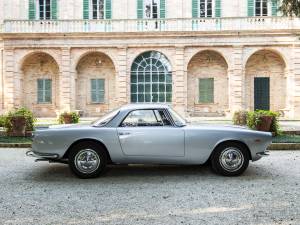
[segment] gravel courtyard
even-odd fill
[[[150,224],[154,225],[159,224],[167,225],[176,224],[219,224],[263,224],[300,224],[300,151],[290,152],[272,152],[270,156],[250,165],[245,174],[240,177],[228,178],[215,175],[210,171],[209,167],[189,166],[129,166],[115,166],[110,168],[105,176],[97,179],[89,180],[81,180],[74,177],[69,170],[67,165],[40,163],[34,163],[32,159],[24,156],[26,149],[0,149],[0,225],[17,224],[78,224],[82,225],[99,224]]]

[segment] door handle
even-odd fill
[[[130,135],[130,132],[119,132],[119,135],[122,136],[126,135]]]

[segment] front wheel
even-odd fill
[[[71,169],[78,177],[83,178],[93,178],[97,177],[102,173],[103,173],[106,167],[107,163],[107,156],[106,152],[101,145],[91,142],[83,142],[74,146],[71,150],[69,156],[69,165]]]
[[[215,149],[211,158],[212,169],[217,173],[226,176],[236,176],[242,174],[247,168],[249,164],[250,157],[247,149],[242,145],[238,143],[227,143],[219,146]]]

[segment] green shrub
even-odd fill
[[[75,123],[73,124],[79,123],[80,116],[79,115],[77,112],[65,112],[61,114],[60,113],[59,120],[59,124],[64,124],[65,120],[64,122],[64,116],[69,116],[67,115],[71,116],[72,120],[71,123]]]
[[[12,126],[11,119],[14,117],[21,116],[25,117],[26,121],[26,131],[34,131],[34,123],[36,120],[36,119],[31,111],[25,108],[20,108],[12,111],[8,112],[9,113],[3,116],[4,120],[4,126],[6,130],[6,132],[11,132],[12,130]]]
[[[1,115],[0,118],[0,127],[4,127],[5,123],[6,116],[5,115]]]
[[[252,129],[256,129],[256,128],[262,121],[261,122],[261,117],[266,116],[271,116],[272,118],[272,122],[270,130],[270,132],[273,132],[276,136],[280,134],[281,133],[278,119],[279,117],[279,113],[271,111],[259,110],[255,111],[248,112],[247,117],[247,126]]]
[[[247,116],[248,112],[243,110],[239,110],[241,111],[236,111],[234,114],[233,119],[233,123],[234,125],[238,125],[242,126],[247,125]]]

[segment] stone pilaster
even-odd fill
[[[4,101],[3,96],[4,98],[3,86],[4,88],[3,83],[3,78],[4,80],[3,73],[3,49],[0,49],[0,113],[2,113],[4,106]]]
[[[3,72],[4,70],[3,79],[4,83],[3,87],[4,97],[4,110],[6,110],[6,111],[11,109],[14,108],[15,100],[15,89],[14,70],[14,50],[11,48],[7,48],[5,49],[4,50],[3,59],[4,63],[4,67]]]
[[[294,91],[293,90],[294,95],[293,100],[292,111],[294,115],[289,115],[292,116],[293,116],[294,119],[300,119],[300,46],[295,46],[294,49],[293,69]]]
[[[184,47],[182,46],[176,46],[175,55],[175,65],[174,65],[172,77],[173,81],[173,94],[172,98],[174,108],[182,115],[186,115],[187,111],[187,72],[185,68],[184,61]]]
[[[117,63],[116,68],[116,87],[115,102],[114,106],[120,106],[126,104],[130,102],[130,89],[128,84],[130,84],[130,71],[127,70],[127,48],[125,47],[120,47],[122,48],[118,48],[117,60],[118,61],[114,63]]]
[[[73,84],[75,83],[74,78],[70,75],[75,74],[70,72],[71,70],[71,65],[70,61],[71,57],[70,52],[70,48],[65,47],[61,49],[61,62],[60,69],[59,90],[59,106],[60,112],[66,111],[70,111],[74,109],[74,103],[72,100],[74,99],[72,95],[73,91],[72,91],[74,87],[72,88]]]
[[[245,100],[244,80],[244,74],[242,56],[243,58],[243,48],[240,46],[238,46],[233,48],[232,61],[232,65],[228,68],[229,86],[229,115],[231,115],[236,111],[240,110],[244,108]]]

